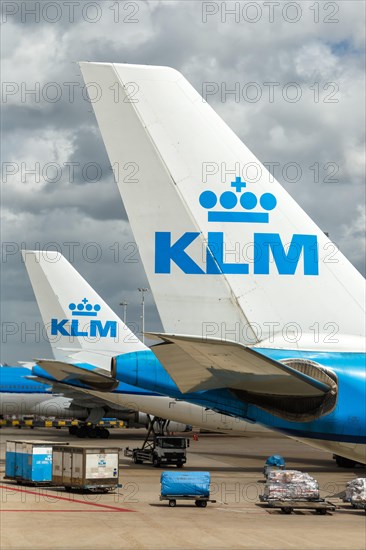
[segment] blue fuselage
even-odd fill
[[[50,386],[39,382],[28,377],[32,376],[32,370],[25,367],[17,367],[2,365],[0,367],[0,393],[27,394],[52,394],[51,388]]]
[[[285,420],[237,397],[228,389],[221,389],[188,393],[182,393],[151,350],[122,355],[117,358],[116,377],[123,382],[210,408],[218,412],[261,424],[298,438],[325,440],[356,444],[366,444],[366,390],[365,353],[335,353],[294,351],[256,348],[257,351],[278,361],[291,357],[311,360],[332,370],[338,378],[338,394],[336,404],[332,411],[317,419],[306,422]]]

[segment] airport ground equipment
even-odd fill
[[[156,467],[160,467],[162,465],[175,465],[179,468],[183,466],[186,462],[186,450],[189,445],[189,439],[183,437],[171,436],[159,436],[154,435],[152,439],[145,441],[142,447],[140,448],[131,449],[127,447],[124,452],[124,456],[132,458],[135,464],[149,463]]]
[[[144,441],[142,447],[133,449],[127,447],[124,451],[124,456],[132,458],[135,464],[149,463],[156,467],[163,465],[175,465],[180,469],[186,462],[186,450],[189,445],[189,439],[184,437],[172,436],[167,436],[163,435],[166,428],[166,420],[155,417],[152,419],[149,418],[149,427]]]
[[[6,441],[5,467],[5,478],[14,480],[22,478],[23,464],[23,441]]]
[[[363,509],[366,514],[366,478],[357,478],[352,480],[347,483],[345,495],[344,502],[349,502],[353,508]]]
[[[333,458],[336,462],[337,466],[344,468],[350,468],[361,467],[365,469],[366,465],[364,462],[359,462],[339,455],[333,454]]]
[[[209,472],[178,472],[166,471],[161,474],[161,491],[160,500],[167,500],[170,507],[175,507],[177,500],[181,500],[194,501],[197,507],[206,507],[208,502],[217,502],[214,500],[210,499],[210,482],[211,480]]]
[[[362,502],[354,502],[356,503],[351,503],[352,508],[357,509],[361,509],[365,511],[366,514],[366,502],[360,503]]]
[[[96,492],[105,492],[113,490],[118,487],[119,472],[119,448],[111,447],[91,447],[58,445],[53,447],[52,481],[53,485],[60,486],[64,486],[66,490],[79,489],[88,490]]]
[[[324,515],[328,512],[332,512],[336,510],[336,506],[334,504],[327,501],[323,499],[313,500],[315,501],[307,500],[309,501],[301,500],[265,500],[261,496],[261,501],[266,503],[267,507],[280,509],[283,514],[291,514],[294,510],[298,509],[305,510],[314,510],[317,514]]]
[[[284,470],[286,467],[285,459],[280,455],[272,455],[267,459],[265,464],[263,473],[266,478],[268,477],[270,471],[275,470]]]
[[[269,507],[274,508],[279,508],[283,514],[290,514],[295,509],[312,509],[319,514],[325,514],[329,511],[335,510],[335,505],[320,498],[318,482],[307,473],[294,470],[270,470],[268,475],[264,490],[264,495],[259,499],[263,502],[266,502]]]
[[[59,442],[42,441],[38,440],[14,441],[6,441],[5,470],[5,478],[14,480],[21,484],[50,484],[52,481],[52,447],[59,444]]]

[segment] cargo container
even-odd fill
[[[16,471],[16,442],[8,440],[6,442],[5,465],[5,479],[15,479]]]
[[[5,478],[13,479],[20,483],[51,483],[52,479],[52,446],[58,443],[53,442],[36,440],[28,440],[24,441],[6,441],[6,448]]]
[[[23,454],[24,454],[23,450],[25,443],[26,442],[20,441],[16,441],[15,444],[15,478],[17,479],[21,479],[23,474]]]
[[[86,489],[94,491],[108,491],[117,488],[118,484],[119,468],[118,464],[119,460],[119,448],[105,447],[61,446],[53,446],[53,456],[52,481],[53,485],[64,486],[66,490],[77,489]]]

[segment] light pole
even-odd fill
[[[126,320],[127,308],[128,303],[124,300],[118,304],[123,307],[123,320],[124,324],[126,324]]]
[[[149,289],[147,288],[138,288],[138,291],[142,293],[142,300],[141,304],[142,308],[142,340],[143,344],[145,340],[144,333],[145,327],[144,318],[145,314],[144,313],[144,299],[145,293],[149,291]]]

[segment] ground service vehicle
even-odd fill
[[[186,450],[189,445],[189,439],[183,437],[169,436],[157,436],[155,434],[151,440],[146,439],[142,447],[133,449],[125,448],[124,455],[132,458],[135,464],[141,464],[145,462],[153,464],[156,467],[160,467],[160,465],[175,465],[179,468],[183,466],[186,462]]]

